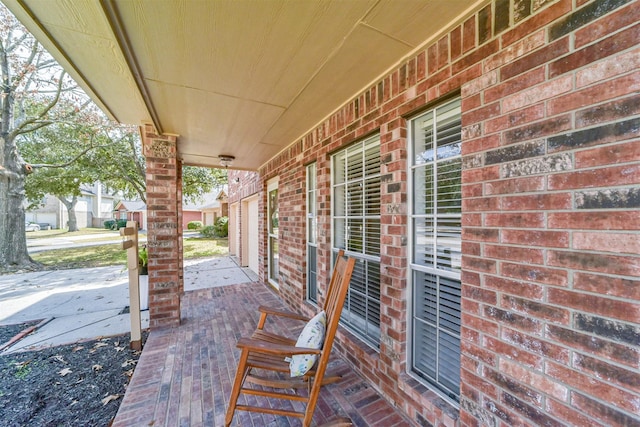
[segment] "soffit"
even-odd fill
[[[234,168],[254,170],[306,133],[339,107],[413,52],[488,1],[450,0],[329,0],[324,1],[280,0],[252,1],[244,0],[174,1],[114,0],[92,1],[54,0],[4,0],[6,4],[85,89],[100,106],[118,121],[131,124],[154,123],[159,131],[179,135],[178,154],[187,165],[218,166],[218,154],[235,155]]]

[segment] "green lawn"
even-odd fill
[[[40,252],[30,255],[34,260],[39,262],[51,269],[65,269],[94,267],[116,265],[122,265],[125,269],[126,261],[126,252],[120,248],[120,243],[67,249],[62,249]],[[185,238],[183,247],[184,259],[224,256],[228,255],[228,240],[225,238],[221,239],[199,238]]]

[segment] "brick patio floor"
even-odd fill
[[[240,336],[248,336],[255,328],[258,319],[257,306],[262,305],[285,308],[270,288],[258,283],[241,284],[186,292],[182,301],[183,318],[181,326],[169,329],[159,329],[151,331],[136,369],[113,425],[114,427],[133,426],[222,426],[239,353],[234,344]],[[334,352],[329,369],[344,376],[339,383],[323,387],[313,419],[313,425],[319,425],[336,416],[349,416],[356,426],[406,426],[410,423],[383,399]],[[298,419],[237,411],[233,426],[301,426]],[[300,324],[282,320],[272,323],[274,331],[291,330]]]

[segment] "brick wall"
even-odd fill
[[[149,297],[150,327],[178,325],[180,321],[180,297],[183,291],[182,270],[182,214],[181,210],[182,188],[182,164],[176,157],[176,136],[157,136],[151,126],[147,125],[141,129],[146,165],[147,227],[147,244],[149,256],[148,266],[149,274]]]
[[[317,161],[320,204],[319,221],[318,281],[321,292],[329,279],[331,222],[330,153],[370,134],[380,133],[382,166],[381,211],[381,345],[378,353],[341,328],[337,349],[393,403],[404,410],[416,426],[599,425],[640,425],[640,238],[640,70],[640,2],[620,0],[494,0],[345,105],[315,129],[260,169],[261,187],[254,190],[264,192],[266,180],[279,175],[281,232],[280,239],[280,293],[291,306],[308,313],[315,309],[305,302],[305,165]],[[463,299],[461,404],[457,407],[406,374],[407,293],[407,117],[455,92],[461,93],[463,116]]]

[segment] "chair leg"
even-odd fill
[[[235,411],[238,398],[240,394],[241,388],[245,378],[247,369],[247,361],[249,353],[248,349],[243,349],[240,358],[231,393],[227,411],[225,419],[225,427],[229,427],[233,419]]]

